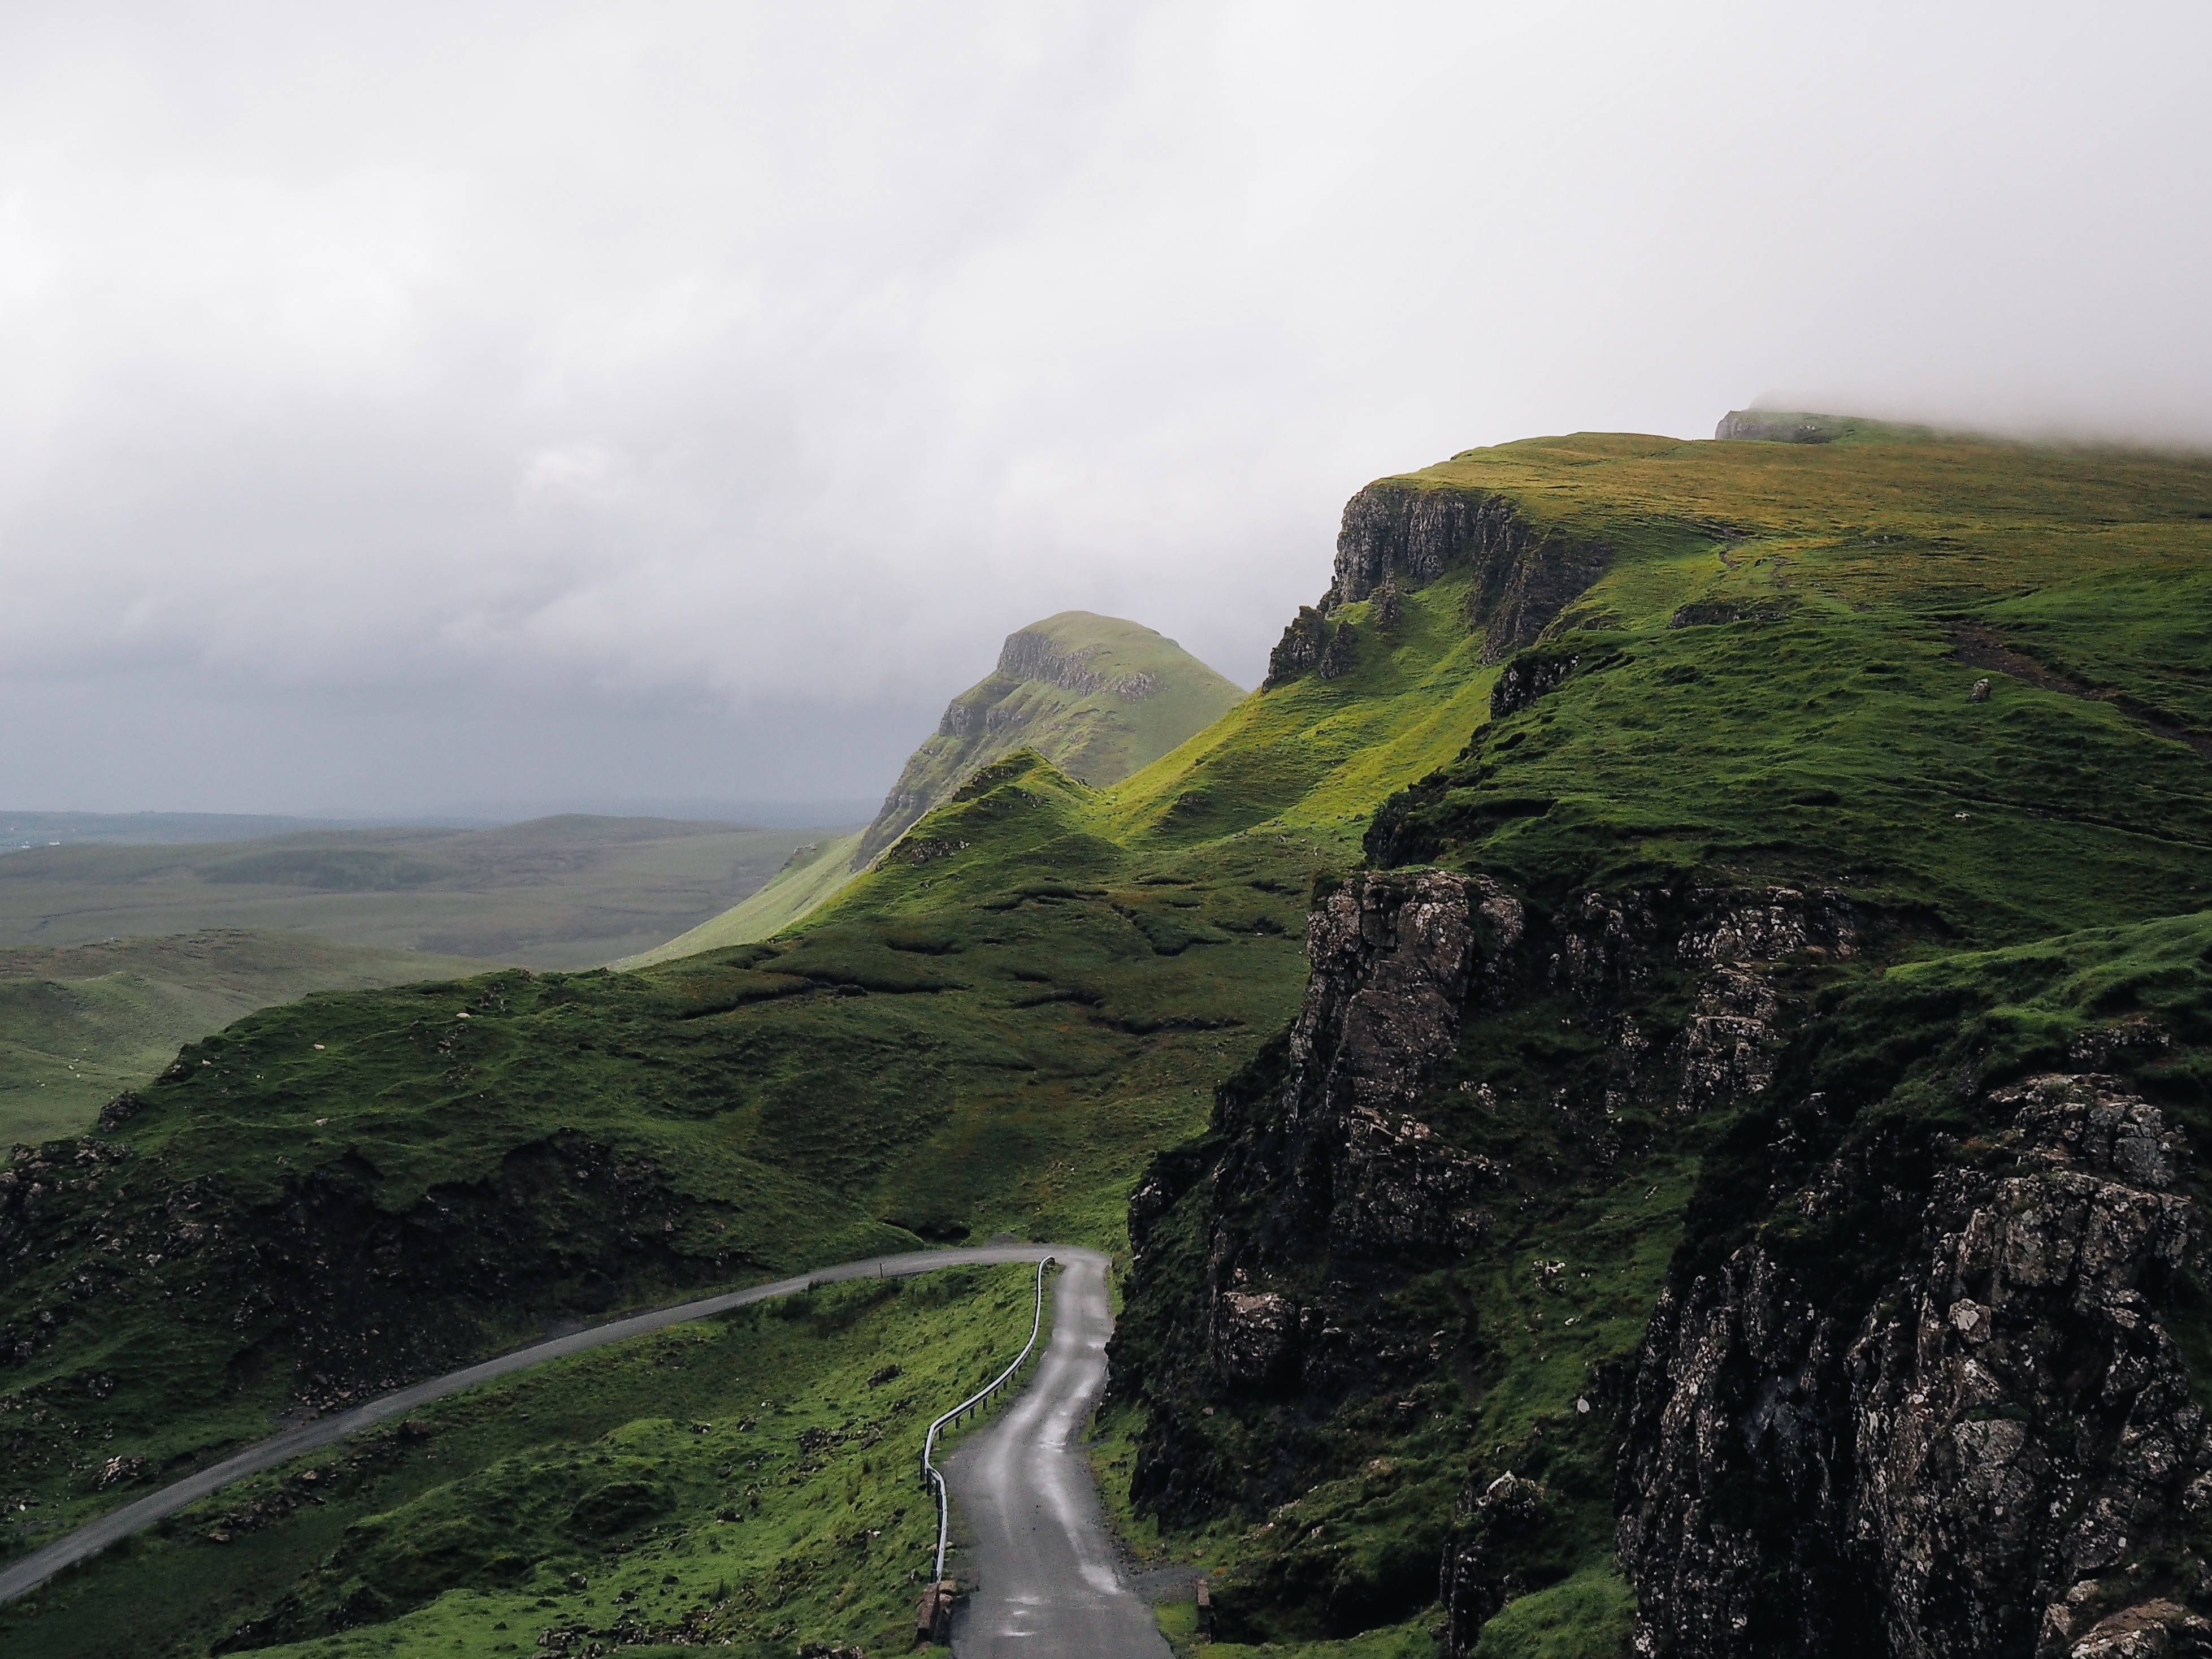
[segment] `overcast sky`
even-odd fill
[[[405,812],[470,804],[872,797],[1011,629],[1071,606],[1142,620],[1249,685],[1288,615],[1325,587],[1340,506],[1363,482],[1482,443],[1586,428],[1705,436],[1723,411],[1760,397],[1872,412],[2212,442],[2212,6],[1979,5],[985,4],[197,4],[0,9],[0,806]]]

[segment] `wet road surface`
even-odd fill
[[[1112,1328],[1104,1258],[1089,1250],[1054,1249],[1064,1267],[1054,1286],[1052,1340],[1028,1388],[994,1423],[964,1440],[944,1465],[960,1522],[960,1547],[947,1571],[973,1589],[954,1614],[953,1646],[957,1659],[1169,1659],[1170,1650],[1148,1607],[1121,1571],[1083,1447],[1089,1420],[1105,1381],[1105,1344]]]

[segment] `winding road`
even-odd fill
[[[1084,1449],[1084,1430],[1106,1379],[1105,1346],[1112,1328],[1104,1257],[1094,1251],[1051,1247],[1064,1266],[1055,1287],[1051,1342],[1028,1387],[993,1424],[968,1438],[945,1462],[945,1474],[967,1536],[952,1574],[972,1591],[954,1613],[953,1645],[957,1659],[1006,1659],[1010,1656],[1085,1656],[1085,1659],[1168,1659],[1169,1649],[1146,1603],[1133,1591],[1119,1569]]]
[[[1085,1330],[1090,1373],[1066,1371],[1068,1347],[1059,1324],[1037,1380],[1016,1410],[979,1440],[999,1435],[1046,1389],[1047,1378],[1073,1377],[1074,1424],[1080,1425],[1103,1377],[1103,1334],[1111,1327],[1104,1295],[1105,1257],[1080,1248],[1047,1244],[1007,1244],[924,1251],[866,1259],[629,1316],[535,1344],[411,1386],[334,1416],[316,1419],[241,1449],[218,1463],[111,1511],[0,1571],[0,1602],[19,1597],[61,1571],[238,1480],[275,1467],[307,1451],[329,1445],[439,1398],[557,1358],[829,1283],[868,1278],[901,1278],[952,1267],[1039,1261],[1051,1255],[1071,1265],[1055,1301],[1055,1316]],[[1112,1558],[1079,1449],[1073,1455],[1089,1510],[1068,1509],[1069,1516],[1085,1516],[1095,1535],[1081,1547],[1111,1567]],[[968,1513],[987,1519],[997,1500],[987,1486],[962,1490]],[[1088,1647],[1081,1642],[1061,1651],[1165,1653],[1164,1648]],[[1008,1477],[1018,1482],[1030,1479],[1030,1465],[1018,1459]],[[996,1559],[988,1549],[980,1558],[986,1570],[999,1574]],[[1007,1500],[1028,1502],[1024,1484]],[[1090,1292],[1071,1292],[1072,1283],[1092,1286]]]

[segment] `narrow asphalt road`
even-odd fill
[[[1054,1249],[1065,1267],[1055,1288],[1052,1340],[1029,1386],[997,1421],[966,1440],[944,1465],[951,1493],[967,1539],[948,1571],[974,1589],[955,1613],[952,1640],[957,1659],[1005,1659],[1010,1656],[1083,1656],[1083,1659],[1169,1659],[1170,1650],[1149,1608],[1121,1572],[1084,1449],[1085,1429],[1106,1379],[1105,1346],[1112,1328],[1104,1258],[1089,1250]]]
[[[1048,1255],[1095,1263],[1101,1320],[1105,1319],[1103,1259],[1086,1250],[1047,1244],[1017,1244],[922,1251],[836,1264],[801,1275],[629,1316],[550,1340],[416,1384],[334,1416],[319,1419],[249,1446],[213,1466],[122,1506],[0,1570],[0,1603],[21,1596],[58,1572],[241,1478],[269,1469],[307,1451],[325,1446],[450,1394],[556,1358],[824,1284],[857,1279],[909,1276],[950,1267],[1038,1261]],[[1103,1377],[1103,1345],[1097,1365]]]

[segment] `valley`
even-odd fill
[[[0,1179],[0,1465],[9,1557],[300,1412],[328,1411],[574,1322],[848,1257],[1001,1236],[1086,1243],[1111,1255],[1120,1305],[1096,1448],[1106,1503],[1141,1560],[1206,1571],[1218,1653],[1565,1655],[2028,1651],[2053,1617],[2069,1644],[2141,1629],[2185,1643],[2212,1612],[2200,1504],[2212,1321],[2198,1291],[2212,903],[2212,463],[1790,418],[1783,441],[1577,434],[1468,452],[1353,497],[1328,592],[1291,620],[1265,685],[1132,771],[1091,775],[1017,744],[974,763],[848,881],[822,880],[840,845],[795,833],[772,861],[814,883],[758,936],[603,969],[549,961],[306,995],[195,1039],[88,1135],[19,1149]],[[919,1537],[890,1398],[969,1362],[974,1310],[1017,1292],[994,1268],[927,1303],[921,1286],[679,1331],[440,1409],[418,1440],[333,1455],[334,1501],[266,1502],[250,1530],[197,1519],[0,1608],[10,1652],[155,1652],[529,1651],[577,1625],[574,1578],[632,1592],[646,1650],[688,1623],[755,1654],[889,1642]],[[770,1409],[805,1425],[786,1488],[734,1474]],[[605,1482],[657,1493],[618,1528],[576,1530]]]

